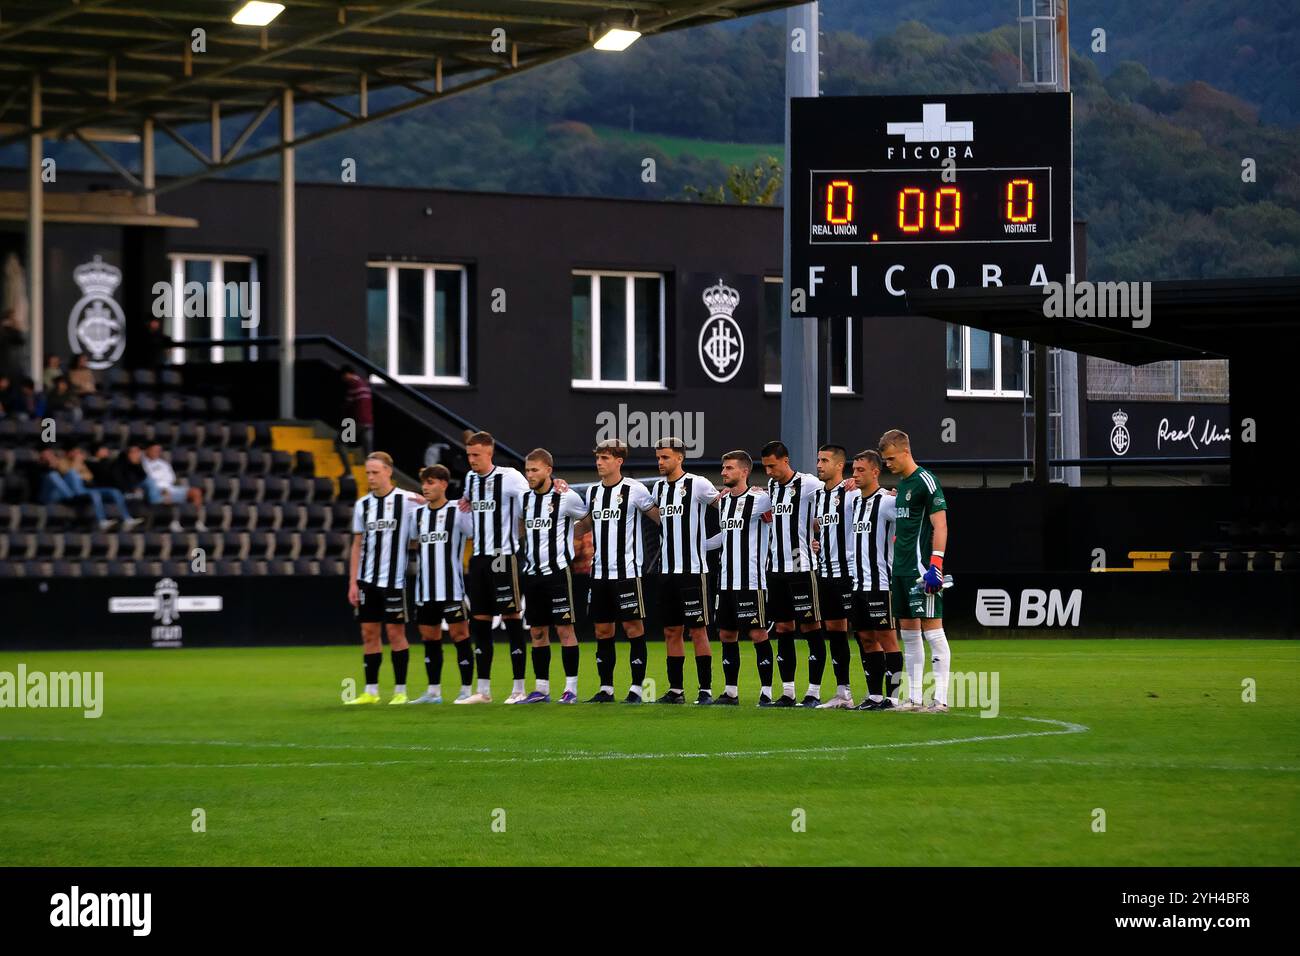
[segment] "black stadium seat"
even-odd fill
[[[59,556],[61,542],[60,538],[48,533],[40,533],[35,535],[34,550],[31,556],[37,560],[51,560]]]
[[[202,435],[198,424],[191,420],[184,420],[178,423],[174,439],[174,444],[179,447],[192,449],[198,447],[202,441]]]
[[[241,532],[223,532],[221,558],[226,561],[242,559],[246,543],[246,535]]]
[[[1219,571],[1221,555],[1215,551],[1201,551],[1198,555],[1196,561],[1196,567],[1198,571]]]
[[[1225,554],[1225,569],[1228,571],[1245,571],[1248,567],[1248,557],[1243,551],[1230,551]]]
[[[244,468],[244,457],[238,450],[227,448],[221,451],[218,466],[218,474],[234,476],[241,474]]]
[[[161,559],[166,556],[169,545],[169,538],[161,533],[149,532],[144,535],[142,548],[140,553],[142,558],[146,560],[154,560]]]
[[[114,556],[117,561],[123,561],[134,560],[142,543],[142,536],[130,533],[120,532],[113,535],[116,545],[116,550]]]
[[[356,501],[358,497],[358,491],[355,479],[350,475],[344,475],[339,478],[339,486],[338,497],[351,503]]]
[[[23,577],[23,566],[21,562],[8,560],[0,560],[0,578],[14,578]]]
[[[1274,571],[1277,563],[1274,552],[1261,550],[1253,553],[1251,560],[1251,569],[1255,571]]]
[[[160,414],[169,418],[183,418],[185,414],[185,405],[182,397],[178,395],[170,393],[166,393],[160,396],[158,406]]]
[[[195,453],[194,470],[196,474],[208,476],[216,473],[220,460],[218,453],[210,448],[198,448]]]
[[[324,556],[328,558],[347,558],[350,554],[351,536],[348,532],[332,531],[326,534],[326,550]]]
[[[152,369],[144,368],[137,368],[132,373],[132,380],[135,387],[139,389],[154,390],[157,386],[157,377],[155,373]]]
[[[274,503],[264,501],[254,506],[254,512],[253,527],[259,531],[277,531],[281,523],[281,515],[280,506]]]
[[[294,474],[302,475],[306,477],[315,477],[315,465],[313,452],[307,451],[298,451],[294,453],[294,463],[293,468]]]
[[[270,462],[269,456],[263,449],[250,448],[246,453],[245,473],[262,476],[267,473]]]
[[[69,560],[80,560],[88,555],[91,535],[80,533],[64,533],[63,538],[63,547],[62,558]]]
[[[312,488],[311,498],[312,502],[328,503],[332,502],[334,498],[334,483],[329,477],[316,477],[310,479]]]
[[[158,400],[152,395],[148,394],[138,394],[133,397],[134,414],[138,416],[143,416],[153,418],[157,417],[159,408]]]
[[[108,404],[107,399],[103,396],[93,393],[82,396],[80,403],[84,415],[96,418],[101,418],[106,413]]]
[[[288,451],[273,450],[269,453],[270,465],[270,473],[279,476],[289,476],[293,470],[293,458]]]
[[[164,576],[173,578],[186,576],[192,573],[190,564],[186,561],[174,560],[169,560],[162,562],[161,572]]]
[[[240,501],[252,502],[260,499],[263,491],[262,480],[248,476],[242,476],[235,483],[235,500]]]
[[[321,550],[327,539],[324,533],[311,531],[301,533],[300,540],[299,556],[317,559],[321,557]]]
[[[270,449],[272,442],[270,427],[267,423],[256,423],[251,426],[252,436],[251,441],[253,445],[265,449]]]
[[[306,503],[310,498],[312,491],[312,484],[308,478],[296,475],[289,478],[272,478],[267,480],[283,483],[286,489],[287,500],[298,503]]]
[[[88,535],[88,548],[85,553],[87,558],[103,560],[108,558],[113,540],[109,535],[99,532]]]
[[[128,395],[118,393],[110,396],[107,403],[107,414],[112,417],[123,418],[129,418],[134,409],[133,403]]]
[[[209,408],[208,401],[201,396],[193,395],[187,395],[183,398],[185,414],[202,418],[207,416],[209,412]]]
[[[301,527],[308,529],[321,530],[328,529],[332,511],[323,504],[313,503],[305,507],[305,519]]]
[[[107,575],[108,571],[108,566],[106,562],[93,560],[82,560],[80,563],[80,577],[103,577]]]
[[[281,502],[285,500],[289,490],[289,484],[287,480],[281,477],[271,476],[263,479],[263,500]]]
[[[213,396],[209,403],[211,414],[218,417],[229,417],[233,410],[232,404],[228,398],[219,395]]]
[[[154,439],[153,427],[150,422],[142,420],[136,420],[129,423],[127,440],[129,444],[145,447]]]
[[[180,370],[173,368],[168,368],[160,370],[158,378],[161,387],[169,389],[179,389],[183,388],[183,376]]]
[[[51,575],[58,578],[75,577],[80,576],[80,572],[79,563],[61,559],[51,562]]]
[[[17,420],[10,418],[0,419],[0,447],[12,447],[18,444],[18,437],[19,433]]]
[[[296,532],[288,531],[278,531],[273,536],[274,548],[268,553],[273,553],[277,558],[288,559],[293,559],[299,556],[300,540],[299,536]]]
[[[131,377],[128,371],[119,367],[113,367],[106,370],[103,378],[105,386],[109,389],[118,390],[129,388],[131,381]]]
[[[18,523],[15,530],[22,531],[39,531],[45,527],[47,515],[44,507],[34,504],[26,503],[17,506],[19,510]]]

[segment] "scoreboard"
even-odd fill
[[[791,103],[791,164],[787,195],[791,205],[791,282],[806,293],[804,316],[903,314],[908,290],[1033,285],[1064,280],[1070,270],[1072,226],[1071,107],[1068,93],[964,94],[960,95],[796,98]]]

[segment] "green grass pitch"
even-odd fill
[[[0,653],[0,670],[103,671],[104,716],[54,709],[0,709],[0,865],[984,865],[1291,865],[1300,853],[1300,644],[1268,641],[953,641],[954,670],[998,672],[1001,714],[989,720],[970,709],[942,715],[757,710],[753,651],[742,648],[742,708],[529,705],[343,708],[341,681],[360,676],[360,647]],[[508,655],[497,645],[497,701],[509,690]],[[583,696],[597,689],[591,647],[584,644]],[[651,676],[664,688],[663,646],[651,644]],[[620,640],[619,695],[626,691],[627,645]],[[425,686],[418,651],[412,655],[412,690]],[[454,695],[458,672],[449,654],[442,676]],[[193,832],[194,809],[204,812],[207,832]],[[382,687],[386,698],[393,680],[386,654]],[[1246,678],[1254,682],[1256,702],[1242,701]],[[563,689],[558,653],[552,684]],[[855,696],[863,690],[855,652]]]

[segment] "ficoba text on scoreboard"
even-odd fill
[[[791,166],[787,200],[791,202],[792,286],[805,292],[805,316],[904,314],[907,290],[1033,285],[1064,280],[1070,266],[1072,211],[1070,98],[1066,93],[965,94],[967,95],[795,98],[791,106]]]

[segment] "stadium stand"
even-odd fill
[[[79,394],[78,419],[61,412],[53,418],[56,442],[44,443],[45,419],[0,417],[0,577],[107,577],[145,575],[176,577],[192,574],[195,556],[202,550],[208,574],[343,576],[350,545],[349,526],[361,469],[341,458],[333,442],[310,423],[282,424],[231,420],[232,404],[223,396],[187,391],[182,368],[127,370],[114,368],[95,375],[95,390]],[[41,485],[49,468],[51,446],[56,457],[75,447],[85,452],[92,477],[84,493],[55,504],[41,504]],[[158,443],[176,476],[178,490],[160,500],[146,485],[139,455],[127,449]],[[109,487],[123,491],[130,516],[141,523],[129,530],[105,498],[109,527],[97,526],[89,495]],[[185,493],[186,486],[201,493],[201,500]]]

